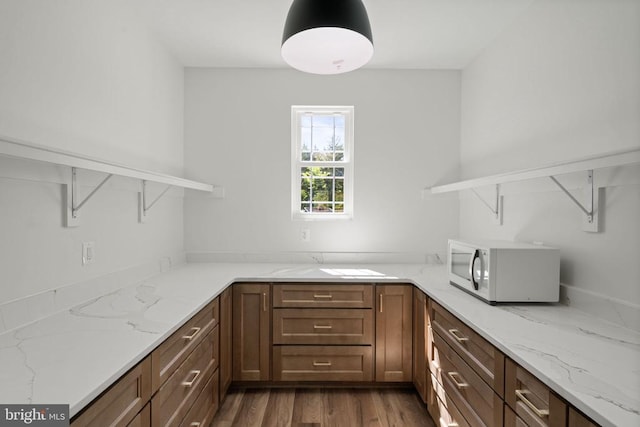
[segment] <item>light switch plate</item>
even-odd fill
[[[82,265],[86,265],[94,263],[95,259],[95,243],[93,242],[83,242],[82,247]]]

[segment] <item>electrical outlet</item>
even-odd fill
[[[95,259],[95,243],[93,242],[83,242],[82,247],[82,265],[84,266],[85,265],[94,263]]]
[[[311,240],[310,231],[309,229],[303,229],[302,228],[300,238],[301,236],[301,241],[305,242],[309,242]]]

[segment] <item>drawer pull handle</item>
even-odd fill
[[[381,292],[379,295],[379,312],[382,313],[383,311],[383,295]]]
[[[447,374],[458,389],[461,389],[469,387],[469,384],[465,382],[461,375],[457,372],[453,371],[454,372],[447,372]]]
[[[200,427],[201,423],[199,422],[192,422],[190,425],[190,427]]]
[[[192,333],[189,335],[185,335],[181,338],[188,340],[191,340],[195,338],[198,333],[200,332],[201,328],[199,327],[194,327],[192,328],[191,329]]]
[[[263,292],[263,311],[267,312],[267,297],[266,292]]]
[[[332,299],[332,295],[330,294],[314,294],[313,297],[315,299]]]
[[[529,399],[527,399],[525,395],[531,393],[527,390],[515,390],[516,397],[532,410],[538,417],[543,418],[549,415],[549,410],[545,409],[540,409],[535,406]]]
[[[458,423],[454,422],[448,422],[446,421],[442,418],[440,418],[439,421],[440,426],[443,427],[457,427],[459,426]]]
[[[332,326],[330,325],[314,325],[313,328],[316,329],[332,329]]]
[[[449,329],[448,331],[457,341],[463,343],[461,342],[467,341],[470,339],[469,338],[462,335],[458,329]]]
[[[192,387],[194,383],[195,383],[201,372],[200,370],[194,370],[190,371],[189,375],[193,375],[192,379],[189,381],[184,380],[181,384],[186,387]]]
[[[315,362],[314,360],[313,365],[315,367],[330,367],[332,365],[331,362]]]

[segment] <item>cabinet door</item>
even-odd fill
[[[234,284],[232,300],[233,310],[233,381],[251,381],[270,380],[270,344],[269,340],[270,334],[270,303],[271,297],[269,284]]]
[[[220,296],[220,345],[219,349],[220,355],[220,364],[219,368],[220,382],[220,401],[223,400],[231,382],[232,374],[232,288],[228,287]]]
[[[376,382],[412,382],[412,309],[413,285],[376,285]]]
[[[426,344],[427,318],[427,296],[420,290],[414,287],[413,306],[413,381],[414,386],[420,395],[424,403],[428,402],[427,374],[426,353],[427,349]]]
[[[103,394],[94,401],[70,422],[72,427],[125,426],[134,420],[139,412],[145,407],[151,396],[151,359],[147,357],[117,381]],[[143,421],[142,415],[134,424]]]

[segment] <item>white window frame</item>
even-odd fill
[[[354,158],[354,106],[297,106],[293,105],[291,109],[291,189],[291,204],[292,220],[343,220],[353,218]],[[345,116],[344,161],[327,162],[301,161],[302,136],[300,131],[302,116],[309,114],[340,114]],[[302,167],[315,167],[315,166],[344,168],[344,212],[318,213],[312,212],[308,213],[300,211],[301,177],[300,171]]]

